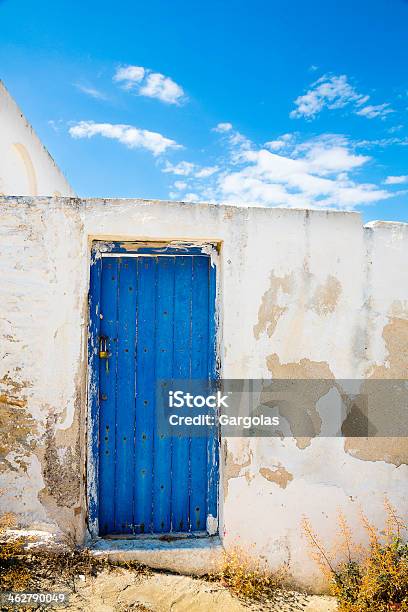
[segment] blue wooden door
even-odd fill
[[[156,381],[163,379],[212,379],[215,375],[215,269],[204,254],[116,256],[109,255],[101,259],[99,277],[100,286],[99,331],[101,357],[99,361],[99,407],[98,510],[100,535],[184,532],[206,532],[207,518],[217,516],[218,442],[216,432],[210,430],[207,437],[167,436],[157,430],[155,414]]]

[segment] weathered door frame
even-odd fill
[[[214,364],[213,371],[214,377],[218,378],[221,370],[220,353],[219,349],[221,340],[220,327],[220,293],[219,250],[220,244],[216,242],[156,241],[107,241],[102,239],[93,239],[91,244],[88,304],[88,348],[87,371],[87,459],[86,464],[87,488],[87,528],[92,539],[99,538],[99,500],[98,496],[99,486],[99,455],[98,451],[99,433],[99,346],[100,298],[102,257],[109,254],[126,256],[195,255],[205,254],[211,256],[211,266],[216,267],[210,287],[210,291],[214,297],[212,301],[214,308],[212,319],[214,344]],[[218,466],[216,480],[213,487],[213,492],[215,496],[217,529],[212,526],[212,531],[216,532],[220,521],[219,503],[220,483],[220,470]],[[218,463],[220,458],[220,440],[218,440]]]

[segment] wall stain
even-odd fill
[[[64,447],[58,447],[56,443],[56,436],[55,427],[57,419],[57,415],[50,413],[47,418],[46,427],[44,438],[45,446],[44,456],[42,460],[43,476],[46,487],[46,491],[41,491],[41,495],[48,494],[53,498],[58,506],[69,508],[76,506],[80,497],[80,459],[79,436],[75,447],[66,446]]]
[[[317,287],[312,298],[310,307],[319,315],[324,316],[333,312],[337,305],[342,289],[340,282],[336,277],[329,275],[324,283]]]
[[[290,295],[293,287],[293,275],[277,276],[272,272],[270,276],[270,287],[264,294],[262,298],[258,313],[258,321],[253,330],[255,338],[259,339],[260,335],[266,331],[267,335],[271,337],[282,314],[287,310],[287,306],[278,304],[282,294]]]
[[[368,377],[372,378],[397,379],[408,378],[408,318],[396,317],[389,317],[389,323],[383,329],[382,335],[388,352],[388,357],[385,365],[373,366],[368,373]]]
[[[275,353],[268,356],[266,360],[268,368],[272,375],[273,383],[270,396],[267,385],[260,398],[260,402],[264,405],[272,407],[276,405],[276,395],[279,390],[279,379],[281,379],[284,393],[288,392],[288,385],[284,381],[288,379],[299,379],[304,381],[302,388],[302,394],[298,401],[284,402],[279,402],[279,414],[288,421],[292,433],[298,448],[303,449],[309,446],[313,437],[320,433],[322,422],[316,406],[317,402],[330,391],[333,386],[334,376],[326,362],[318,362],[304,358],[297,362],[281,363],[278,355]],[[302,410],[299,410],[299,401],[302,405]]]
[[[228,495],[228,490],[229,480],[235,478],[239,477],[241,474],[241,470],[251,465],[253,457],[253,454],[251,449],[248,450],[248,459],[240,463],[234,461],[234,454],[228,450],[227,445],[225,442],[224,451],[224,472],[223,483],[224,501]],[[240,451],[239,455],[241,456],[244,454]]]
[[[43,443],[38,445],[36,452],[42,468],[43,481],[45,486],[39,491],[38,498],[46,510],[47,514],[59,527],[62,532],[69,535],[78,543],[83,542],[85,524],[86,508],[84,501],[85,470],[86,460],[86,439],[81,415],[85,396],[84,391],[85,379],[78,381],[76,397],[74,403],[73,420],[69,427],[61,427],[61,418],[62,414],[49,407],[47,411],[48,415],[43,438]]]
[[[388,423],[397,425],[398,421],[406,422],[406,415],[405,408],[408,404],[408,391],[402,383],[408,376],[408,319],[401,316],[390,316],[388,324],[383,328],[382,334],[388,353],[386,363],[372,366],[367,373],[367,378],[380,380],[384,382],[372,386],[369,381],[362,385],[361,393],[366,394],[369,408],[369,415],[376,425],[378,431],[386,431]],[[399,466],[408,463],[408,437],[390,437],[347,437],[344,444],[345,451],[354,457],[366,461],[383,461]],[[401,305],[399,302],[392,305],[391,310],[392,315],[397,312],[402,315]]]
[[[376,462],[377,461],[382,461],[398,466],[408,464],[408,442],[407,438],[392,437],[378,437],[372,438],[350,437],[345,439],[344,451],[359,460]]]
[[[16,471],[21,470],[26,471],[29,464],[29,456],[34,449],[35,443],[36,423],[27,409],[27,400],[24,393],[24,389],[30,385],[25,382],[19,382],[12,379],[8,373],[0,379],[0,472],[7,470]],[[7,456],[12,452],[12,459],[7,459]]]
[[[303,358],[297,362],[281,363],[279,357],[276,353],[274,353],[266,357],[267,366],[274,378],[289,379],[334,379],[334,376],[327,362],[321,361],[314,361],[307,358]]]
[[[281,488],[285,489],[289,483],[293,480],[293,476],[285,467],[278,463],[278,466],[273,470],[267,467],[261,467],[258,472],[267,480],[276,484]]]

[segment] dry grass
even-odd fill
[[[208,576],[209,580],[218,582],[229,590],[234,595],[248,604],[252,603],[261,604],[268,608],[285,603],[285,609],[296,610],[303,609],[304,596],[288,589],[289,577],[288,569],[285,565],[277,571],[273,572],[268,568],[267,563],[255,555],[250,555],[237,546],[224,553],[223,560],[219,569]]]
[[[339,515],[339,540],[330,551],[321,542],[307,519],[303,520],[303,530],[308,540],[312,556],[325,574],[330,578],[331,592],[337,599],[340,612],[408,612],[408,544],[403,540],[406,534],[407,524],[398,514],[393,506],[386,500],[386,523],[383,530],[376,528],[362,512],[361,519],[369,538],[369,547],[365,549],[354,542],[351,531],[343,515]]]
[[[88,549],[79,549],[72,543],[54,549],[44,548],[27,548],[28,540],[23,538],[4,539],[4,532],[16,525],[12,515],[4,515],[0,520],[0,591],[45,590],[54,590],[59,586],[62,590],[76,592],[76,583],[80,576],[93,577],[103,570],[114,571],[118,568],[124,568],[133,572],[137,575],[149,575],[150,570],[137,562],[114,562],[93,556]]]
[[[24,552],[24,542],[21,538],[15,540],[0,543],[0,591],[17,590],[22,590],[27,587],[30,579],[30,574],[20,561],[21,557]],[[13,514],[5,514],[0,519],[0,537],[7,530],[15,526],[15,520]]]

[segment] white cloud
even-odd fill
[[[357,155],[349,149],[347,140],[346,138],[328,134],[322,137],[310,139],[309,141],[293,146],[293,154],[297,157],[301,156],[308,165],[311,172],[324,176],[335,173],[348,172],[363,165],[371,159],[369,156]]]
[[[226,142],[229,148],[230,152],[230,159],[231,163],[235,164],[239,164],[246,159],[247,153],[253,149],[254,147],[253,143],[246,137],[239,132],[235,130],[231,130],[228,134]]]
[[[182,181],[175,181],[173,187],[178,190],[182,190],[186,189],[188,185],[186,182]]]
[[[306,93],[295,100],[296,109],[290,113],[290,118],[299,118],[314,119],[324,108],[333,109],[339,109],[351,104],[353,113],[371,119],[379,117],[383,119],[389,114],[394,112],[388,103],[376,105],[366,105],[370,96],[361,94],[356,91],[355,87],[350,84],[346,75],[334,76],[328,75],[324,75],[314,82]]]
[[[218,123],[213,129],[214,132],[223,133],[227,132],[231,130],[232,130],[232,124],[228,122],[223,122],[225,123]]]
[[[389,138],[384,138],[368,140],[369,139],[357,141],[353,144],[357,147],[362,148],[371,148],[380,147],[382,148],[390,146],[408,146],[408,137],[387,137]]]
[[[377,105],[368,105],[356,111],[357,115],[365,117],[371,119],[379,117],[379,118],[383,119],[389,114],[395,112],[388,106],[391,106],[387,103]]]
[[[159,133],[137,128],[129,125],[105,123],[96,123],[92,121],[82,121],[68,128],[70,135],[74,138],[91,138],[97,135],[116,140],[131,149],[138,148],[143,148],[151,152],[156,156],[164,152],[168,149],[180,148],[180,145],[173,140],[164,136]]]
[[[264,146],[272,151],[278,151],[288,147],[294,140],[295,136],[292,134],[283,134],[278,138],[274,140],[268,141],[264,143]]]
[[[389,128],[388,131],[391,134],[395,133],[403,129],[404,125],[402,124],[398,124],[400,125],[396,125]]]
[[[113,78],[114,82],[122,82],[124,89],[131,89],[136,84],[143,80],[145,73],[145,68],[140,66],[133,66],[122,66],[117,69]]]
[[[362,103],[368,100],[367,96],[365,97],[357,93],[353,86],[349,84],[346,75],[336,76],[331,76],[325,75],[314,82],[306,94],[298,97],[295,101],[296,109],[289,114],[293,118],[297,118],[301,117],[312,118],[316,116],[324,107],[331,109],[340,108],[350,103]]]
[[[185,194],[185,196],[183,198],[184,201],[189,202],[199,201],[200,199],[198,194],[192,192]]]
[[[198,178],[207,178],[219,171],[219,167],[217,166],[212,166],[208,167],[204,167],[199,170],[195,172],[195,177]]]
[[[59,120],[49,120],[48,123],[53,130],[57,133],[64,127],[65,127],[65,122],[61,119],[57,119]]]
[[[280,150],[286,146],[286,145],[285,141],[281,140],[275,140],[271,141],[265,142],[265,147],[273,151],[277,151]]]
[[[272,207],[329,208],[349,210],[392,197],[392,193],[371,183],[358,180],[354,175],[372,160],[369,156],[356,154],[351,143],[343,136],[327,134],[301,142],[295,134],[287,134],[267,143],[274,151],[268,150],[265,145],[260,148],[237,132],[231,130],[227,141],[222,140],[227,146],[228,156],[224,159],[220,170],[206,179],[204,183],[197,181],[193,170],[185,180],[186,185],[183,189],[189,195],[194,194],[194,200],[201,200]],[[279,141],[279,145],[270,145]],[[184,200],[188,196],[180,195]],[[280,148],[284,144],[283,152]]]
[[[140,66],[122,66],[117,69],[113,79],[115,82],[122,83],[123,88],[128,90],[135,89],[139,95],[158,99],[169,104],[180,104],[184,97],[184,92],[181,86],[174,82],[171,78],[159,73],[154,72],[147,68]]]
[[[107,100],[107,96],[102,92],[95,88],[91,86],[89,86],[83,85],[79,83],[75,83],[74,86],[83,93],[93,98],[101,100]]]
[[[277,151],[281,150],[287,146],[287,143],[283,140],[275,140],[271,141],[265,142],[264,146],[268,149],[272,151]]]
[[[402,175],[400,176],[389,176],[385,179],[384,184],[390,185],[403,184],[408,182],[408,176],[406,175]]]
[[[202,179],[207,178],[219,171],[218,166],[201,167],[191,162],[186,161],[182,161],[177,164],[171,164],[170,162],[166,162],[164,168],[161,170],[165,173],[169,173],[181,176],[194,176],[195,178]]]
[[[223,142],[229,146],[231,157],[235,163],[239,163],[242,154],[251,149],[252,145],[251,141],[237,130],[233,129],[233,125],[230,123],[218,123],[212,130],[212,131],[223,135]]]
[[[184,90],[170,78],[158,73],[150,73],[147,78],[144,84],[139,90],[139,94],[142,95],[153,98],[157,98],[169,104],[179,104],[180,101],[184,94]]]
[[[169,173],[182,176],[187,176],[192,173],[194,168],[194,164],[186,161],[182,161],[177,164],[171,164],[170,162],[166,162],[165,166],[162,171],[165,173]]]
[[[317,165],[315,159],[306,157],[294,159],[281,155],[274,154],[264,149],[249,154],[248,159],[249,164],[239,171],[225,174],[219,183],[219,187],[223,200],[239,203],[245,202],[270,206],[277,206],[351,209],[358,205],[371,203],[390,197],[389,193],[371,184],[357,183],[349,179],[343,174],[333,176],[334,169],[338,170],[349,167],[352,156],[344,152],[334,151],[326,156],[321,156]]]

